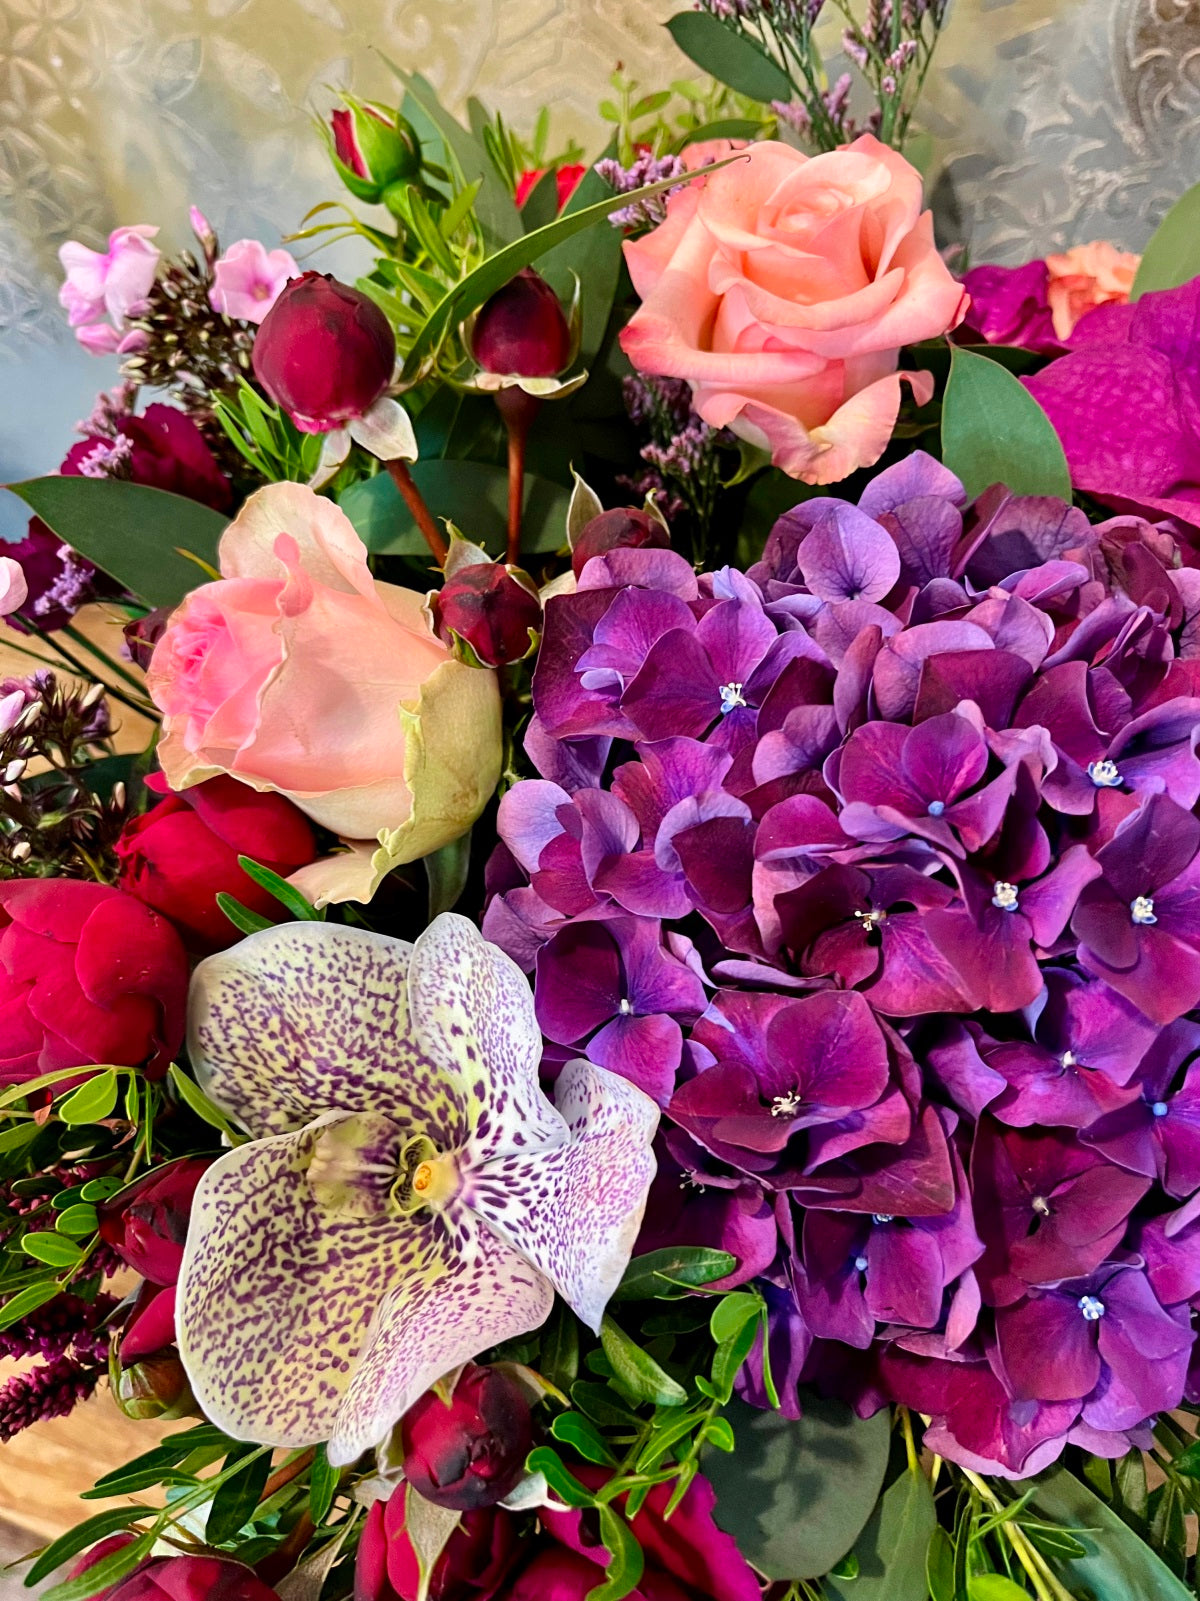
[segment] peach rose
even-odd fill
[[[164,715],[158,757],[169,784],[179,791],[219,773],[286,796],[318,823],[341,836],[350,849],[303,869],[291,880],[318,902],[367,899],[390,868],[428,854],[462,834],[478,816],[498,781],[501,764],[500,698],[494,673],[460,664],[432,631],[421,594],[373,580],[360,536],[336,505],[300,484],[278,482],[255,493],[222,535],[219,556],[222,578],[193,590],[173,615],[154,650],[147,676],[151,696]]]
[[[908,380],[921,404],[933,396],[931,374],[896,371],[901,346],[948,332],[962,318],[967,298],[935,250],[930,213],[921,211],[922,185],[918,172],[896,152],[866,134],[842,149],[810,158],[779,141],[751,144],[742,159],[670,196],[665,223],[624,248],[630,272],[642,303],[620,338],[635,369],[688,380],[700,416],[769,451],[775,466],[809,483],[831,483],[879,459],[897,421],[902,380]]]
[[[1049,277],[1047,291],[1055,333],[1061,341],[1068,339],[1079,321],[1087,312],[1104,303],[1127,303],[1141,259],[1139,255],[1119,251],[1108,241],[1095,241],[1046,258]]]

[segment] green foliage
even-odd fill
[[[941,431],[943,461],[963,482],[968,498],[974,498],[995,483],[1005,484],[1016,495],[1054,496],[1069,501],[1072,493],[1070,473],[1060,441],[1047,415],[1020,382],[998,362],[957,346],[952,350],[950,374],[943,401]]]
[[[322,436],[299,431],[285,413],[240,376],[236,391],[213,397],[213,410],[225,434],[254,471],[267,482],[292,481],[306,482],[316,472],[322,448]]]
[[[884,1492],[854,1545],[855,1571],[852,1582],[843,1586],[835,1580],[827,1580],[824,1587],[830,1601],[927,1601],[927,1557],[937,1522],[933,1496],[929,1482],[918,1466],[906,1469]]]
[[[838,1404],[804,1396],[804,1417],[796,1422],[774,1412],[761,1412],[735,1400],[724,1409],[737,1443],[732,1454],[707,1453],[702,1464],[717,1493],[716,1522],[735,1538],[745,1556],[771,1579],[790,1580],[822,1576],[854,1546],[875,1508],[888,1460],[890,1424],[886,1410],[863,1421]]]
[[[738,1260],[728,1253],[708,1247],[669,1247],[632,1258],[612,1299],[617,1303],[624,1301],[675,1298],[685,1289],[702,1286],[734,1272]]]
[[[1192,1591],[1119,1516],[1066,1468],[1058,1467],[1039,1477],[1033,1489],[1030,1504],[1054,1524],[1077,1533],[1084,1554],[1056,1564],[1066,1583],[1077,1590],[1085,1587],[1096,1601],[1130,1601],[1144,1596],[1150,1601],[1193,1601]]]
[[[666,26],[679,48],[699,67],[738,93],[762,103],[791,100],[793,91],[789,77],[771,56],[752,39],[728,29],[711,12],[685,11],[670,18]]]
[[[470,539],[496,556],[504,550],[508,481],[505,469],[480,461],[424,459],[412,464],[412,477],[423,497],[442,519],[454,523]],[[344,491],[339,502],[368,547],[375,554],[428,557],[428,547],[388,474],[379,474]],[[524,480],[523,549],[530,554],[554,551],[564,544],[569,491],[530,472]]]
[[[217,560],[217,545],[227,519],[209,507],[179,495],[122,480],[57,475],[8,485],[61,539],[150,607],[175,606],[191,589],[211,576]]]
[[[1135,301],[1147,292],[1166,290],[1181,286],[1200,274],[1200,183],[1185,192],[1167,213],[1147,244],[1134,280],[1130,298]]]
[[[453,910],[464,892],[471,865],[471,830],[424,858],[423,862],[428,883],[428,917],[431,922],[443,912]]]

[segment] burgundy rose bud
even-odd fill
[[[429,1574],[427,1601],[491,1601],[526,1548],[517,1535],[517,1519],[501,1508],[488,1508],[465,1512]],[[421,1587],[418,1558],[405,1525],[407,1489],[401,1485],[386,1503],[375,1502],[368,1513],[357,1553],[354,1601],[418,1601]]]
[[[392,377],[396,355],[395,336],[383,312],[368,297],[326,274],[307,272],[287,283],[260,326],[253,347],[253,371],[269,395],[303,432],[328,432],[364,414],[384,394]]]
[[[531,650],[530,631],[540,629],[543,608],[530,581],[493,561],[464,566],[446,581],[441,591],[434,598],[434,606],[441,631],[451,631],[463,639],[483,666],[495,667],[523,659]]]
[[[188,976],[187,958],[179,936],[169,921],[133,897],[107,885],[64,879],[31,879],[0,884],[0,1014],[5,1019],[0,1041],[0,1084],[18,1083],[59,1068],[103,1064],[143,1067],[149,1077],[162,1078],[182,1043]]]
[[[636,548],[641,547],[668,548],[670,544],[669,534],[661,521],[645,511],[634,508],[617,508],[601,513],[586,523],[575,539],[572,550],[572,568],[577,578],[588,560],[619,547]]]
[[[187,1555],[149,1560],[108,1592],[105,1601],[279,1601],[278,1595],[249,1568],[238,1562],[213,1556]]]
[[[427,1392],[405,1415],[400,1424],[404,1477],[421,1495],[440,1506],[466,1511],[494,1506],[514,1489],[523,1474],[525,1460],[532,1446],[532,1419],[528,1402],[518,1383],[497,1367],[468,1365],[460,1376],[448,1405],[435,1390]]]
[[[414,179],[421,166],[420,145],[412,126],[396,112],[385,113],[381,108],[347,99],[346,106],[333,111],[330,119],[334,154],[342,180],[356,197],[377,204],[388,186],[402,179]]]
[[[117,1352],[120,1363],[131,1365],[166,1351],[173,1346],[176,1337],[175,1320],[176,1288],[174,1284],[163,1287],[145,1280],[138,1291],[124,1328]]]
[[[154,647],[164,631],[175,607],[162,606],[154,609],[140,617],[134,618],[125,624],[122,630],[132,662],[144,671],[148,668]]]
[[[247,856],[284,878],[316,858],[318,850],[310,822],[290,801],[275,793],[260,793],[222,774],[167,798],[127,824],[116,844],[122,888],[173,921],[190,949],[204,955],[227,947],[243,937],[216,903],[217,892],[229,893],[254,912],[276,921],[287,915],[282,905],[239,867],[238,856]],[[150,788],[165,788],[165,781],[151,779]]]
[[[195,1191],[209,1163],[205,1158],[182,1158],[154,1171],[99,1208],[99,1234],[128,1266],[157,1285],[168,1286],[176,1283],[182,1262],[190,1212]]]
[[[558,298],[552,289],[532,268],[524,268],[486,302],[477,315],[471,336],[471,351],[479,366],[489,373],[527,377],[552,377],[564,370],[570,362],[572,341],[569,327]]]
[[[67,1572],[67,1579],[76,1579],[92,1569],[103,1560],[133,1543],[138,1537],[133,1530],[122,1530],[101,1540],[83,1553]],[[111,1588],[107,1586],[94,1592],[86,1601],[105,1601],[111,1594]]]

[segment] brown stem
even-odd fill
[[[505,422],[508,438],[508,486],[507,563],[519,567],[521,556],[521,527],[523,504],[526,443],[531,425],[542,402],[514,385],[496,392],[496,403]]]
[[[293,1461],[282,1466],[266,1480],[259,1502],[266,1500],[305,1471],[315,1458],[315,1448],[307,1451]]]
[[[443,565],[448,553],[448,546],[415,482],[404,460],[396,459],[386,462],[387,470],[426,541],[439,567]]]

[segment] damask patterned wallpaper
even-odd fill
[[[54,465],[73,421],[109,372],[65,338],[57,306],[57,247],[69,236],[97,244],[117,222],[158,221],[166,248],[185,242],[187,203],[200,203],[227,240],[252,234],[274,244],[312,203],[333,193],[322,150],[306,122],[342,85],[384,96],[390,77],[377,52],[425,71],[454,105],[474,92],[524,126],[546,101],[563,132],[597,135],[594,107],[616,62],[647,83],[688,71],[660,23],[680,0],[0,0],[0,356],[0,478]],[[939,236],[967,244],[973,258],[1012,261],[1101,235],[1138,249],[1171,199],[1200,174],[1200,0],[956,0],[923,110],[937,143]]]

